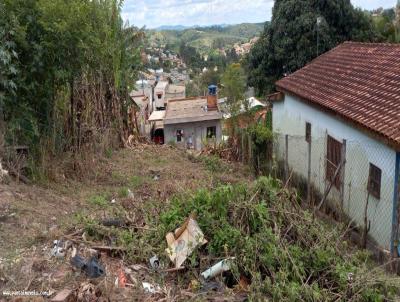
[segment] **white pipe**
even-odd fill
[[[223,260],[217,263],[213,266],[209,268],[200,274],[205,280],[212,278],[226,271],[228,271],[231,269],[232,261],[233,260],[236,258],[232,257]]]

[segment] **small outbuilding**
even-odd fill
[[[170,100],[168,102],[165,116],[163,121],[164,125],[164,134],[166,143],[173,143],[179,146],[201,150],[206,143],[219,143],[222,138],[222,133],[221,124],[222,114],[218,108],[217,101],[216,86],[210,86],[207,97],[198,97]]]

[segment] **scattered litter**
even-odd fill
[[[349,277],[347,279],[350,284],[354,279],[354,274],[350,272],[350,274],[349,272],[347,277]]]
[[[150,173],[153,180],[157,181],[161,178],[160,171],[154,170],[150,170]]]
[[[128,198],[129,198],[133,200],[135,199],[134,193],[129,189],[128,190]]]
[[[112,199],[111,202],[113,204],[117,203],[116,202],[116,199]]]
[[[162,291],[161,290],[161,289],[159,285],[154,285],[150,283],[146,282],[142,282],[142,285],[145,291],[150,293],[154,293]]]
[[[85,272],[89,278],[97,278],[103,275],[104,275],[105,271],[101,264],[98,262],[98,258],[96,257],[92,257],[87,261],[85,261],[85,259],[78,255],[75,255],[75,256],[71,258],[71,264],[77,268]]]
[[[123,269],[119,269],[118,273],[118,277],[116,279],[115,285],[120,288],[122,288],[126,287],[127,283],[127,278]]]
[[[205,280],[213,278],[218,275],[226,271],[229,271],[231,268],[232,263],[235,258],[233,257],[222,260],[213,266],[201,273],[201,275]]]
[[[181,266],[186,259],[193,251],[198,245],[202,245],[207,243],[203,233],[199,227],[193,215],[190,215],[181,227],[175,230],[175,234],[169,233],[165,236],[168,244],[168,248],[166,250],[169,256],[171,261],[175,263],[175,267],[178,268]]]
[[[65,253],[66,251],[64,242],[60,240],[54,240],[53,243],[53,247],[51,251],[51,256],[54,257],[59,258],[63,258],[65,257]]]
[[[149,261],[150,261],[151,268],[155,270],[156,270],[160,267],[160,263],[158,258],[155,254],[153,257],[151,257]]]
[[[118,227],[125,227],[126,225],[126,223],[120,219],[118,218],[113,218],[109,219],[103,219],[101,222],[102,225],[109,227],[113,226]]]

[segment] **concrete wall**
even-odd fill
[[[217,143],[221,142],[222,135],[221,124],[221,120],[212,120],[208,121],[205,121],[189,123],[185,123],[168,125],[164,125],[164,133],[165,143],[169,143],[173,142],[179,146],[186,148],[189,136],[192,136],[193,145],[196,150],[201,150],[206,140],[207,127],[216,127],[216,139]],[[183,130],[184,136],[181,142],[177,142],[177,138],[176,136],[177,130]]]
[[[325,179],[326,165],[327,134],[339,141],[347,139],[346,163],[344,181],[344,199],[343,206],[344,212],[360,226],[364,226],[364,213],[367,197],[367,184],[369,172],[369,163],[373,164],[382,170],[381,189],[381,196],[379,200],[370,195],[367,215],[370,225],[369,235],[376,240],[382,248],[389,249],[391,238],[396,152],[388,146],[373,138],[366,132],[356,129],[342,120],[308,105],[291,95],[286,95],[284,101],[273,103],[273,126],[274,132],[278,133],[276,147],[278,158],[284,159],[285,145],[284,135],[289,134],[289,148],[288,156],[289,168],[307,179],[308,155],[308,144],[305,140],[305,125],[308,121],[312,126],[312,154],[311,175],[313,186],[323,193],[327,184]],[[333,187],[328,198],[340,201],[340,191]]]

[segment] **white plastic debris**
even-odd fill
[[[128,191],[128,198],[133,199],[131,200],[135,199],[134,194],[129,188]]]
[[[156,270],[160,267],[160,263],[158,258],[157,255],[155,255],[149,259],[150,265],[152,269]]]
[[[111,202],[113,204],[117,203],[116,202],[116,199],[112,199]]]
[[[51,251],[51,256],[58,258],[64,258],[65,256],[65,252],[64,243],[60,240],[54,240],[53,243],[53,247]]]
[[[145,291],[150,293],[154,293],[162,291],[161,290],[161,289],[159,285],[154,285],[150,283],[146,282],[142,282],[142,285]]]
[[[205,280],[213,278],[216,276],[221,274],[226,271],[229,271],[231,268],[232,263],[235,258],[233,257],[222,260],[213,266],[209,268],[200,274]]]

